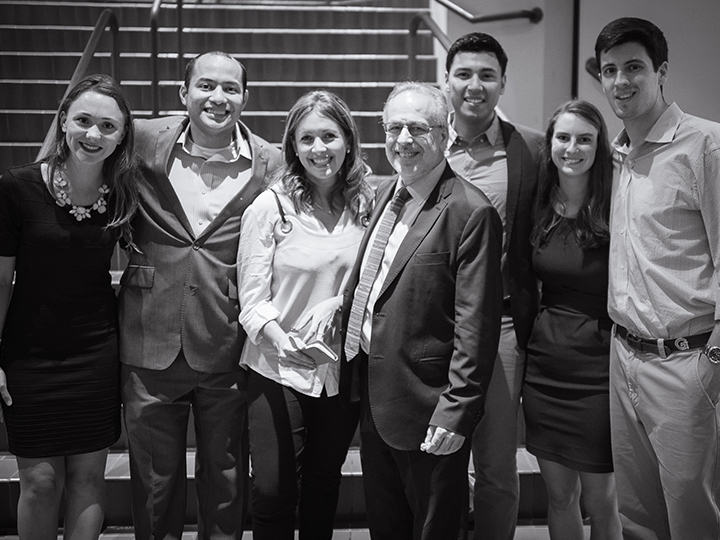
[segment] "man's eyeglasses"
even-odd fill
[[[400,135],[404,127],[407,128],[409,134],[413,137],[423,136],[429,133],[432,129],[442,127],[439,125],[430,125],[415,123],[408,124],[398,123],[386,123],[380,122],[386,134],[396,137]]]

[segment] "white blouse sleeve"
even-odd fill
[[[273,306],[271,296],[272,266],[275,249],[274,227],[279,218],[277,207],[273,195],[266,190],[246,210],[242,219],[241,232],[238,251],[237,277],[241,310],[239,320],[251,341],[256,345],[261,339],[260,333],[265,324],[279,316],[279,311]]]

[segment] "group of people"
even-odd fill
[[[130,456],[133,520],[137,539],[182,537],[186,500],[186,435],[191,410],[197,435],[196,480],[199,538],[241,538],[250,500],[254,539],[292,539],[298,519],[300,539],[331,539],[344,460],[358,423],[368,525],[372,539],[457,539],[467,534],[470,455],[473,461],[474,538],[512,540],[520,499],[516,460],[521,405],[528,450],[537,457],[548,492],[548,524],[552,539],[582,539],[581,496],[594,539],[708,539],[720,536],[718,401],[720,397],[720,189],[720,125],[685,114],[662,95],[668,73],[667,44],[661,31],[646,19],[622,18],[609,23],[598,36],[595,49],[604,93],[625,128],[611,144],[601,113],[587,101],[569,100],[552,114],[545,134],[502,120],[495,111],[506,85],[507,55],[494,37],[476,32],[457,39],[447,54],[445,92],[428,83],[404,82],[393,88],[382,110],[387,159],[398,175],[372,191],[358,133],[348,106],[334,93],[318,89],[301,97],[289,111],[280,150],[249,131],[239,119],[248,99],[246,70],[234,57],[218,51],[190,60],[179,92],[188,115],[135,121],[118,85],[107,75],[90,75],[73,88],[60,106],[54,147],[43,161],[8,170],[0,180],[0,392],[11,452],[17,456],[21,487],[17,526],[21,539],[56,538],[61,495],[65,494],[64,537],[98,538],[105,513],[104,471],[108,447],[120,437],[121,405]],[[117,299],[109,278],[110,255],[119,241],[130,253]]]

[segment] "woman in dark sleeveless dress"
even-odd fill
[[[105,501],[104,473],[108,447],[120,437],[120,398],[116,300],[109,273],[113,248],[120,237],[131,246],[130,220],[138,204],[132,163],[133,129],[129,107],[116,82],[104,74],[87,77],[74,87],[60,106],[54,145],[45,161],[9,169],[0,180],[0,328],[3,334],[0,349],[0,392],[10,451],[17,456],[21,490],[18,505],[18,531],[21,539],[56,539],[61,495],[65,493],[64,538],[98,538],[102,527]]]
[[[605,124],[599,111],[586,101],[571,101],[561,106],[551,118],[545,138],[545,174],[539,185],[533,241],[533,265],[542,283],[541,306],[528,347],[527,371],[523,388],[523,407],[527,426],[526,447],[537,458],[547,487],[549,502],[548,523],[552,540],[583,538],[580,495],[590,518],[592,539],[621,539],[621,528],[617,511],[610,442],[609,393],[609,346],[611,323],[607,313],[609,215],[612,174],[612,161]]]

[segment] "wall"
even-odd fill
[[[585,71],[585,61],[594,55],[594,42],[601,28],[609,21],[622,16],[634,16],[650,19],[664,31],[670,49],[669,78],[664,91],[668,102],[677,101],[683,111],[720,122],[720,0],[581,0],[579,18],[579,97],[591,101],[601,109],[613,135],[622,127],[608,106],[598,82]],[[499,105],[504,114],[515,122],[543,130],[547,119],[558,105],[571,97],[572,77],[573,0],[477,0],[474,14],[481,16],[540,7],[544,13],[543,21],[534,25],[526,19],[472,24],[451,12],[447,14],[448,35],[453,40],[468,32],[479,31],[494,35],[505,49],[509,58],[507,87]]]
[[[599,82],[593,80],[585,70],[584,65],[587,58],[594,56],[594,45],[597,35],[606,23],[618,17],[640,17],[650,20],[662,30],[668,42],[669,52],[669,76],[663,92],[669,104],[675,100],[684,112],[720,122],[720,0],[603,0],[599,2],[585,0],[582,5],[580,31],[580,59],[583,66],[580,79],[579,96],[596,104],[604,114],[611,134],[616,134],[622,127],[621,122],[615,118],[603,95]]]

